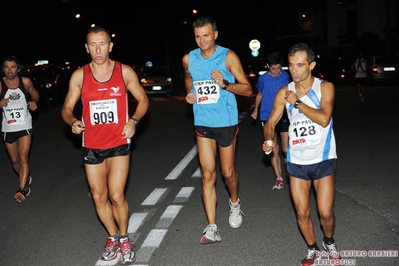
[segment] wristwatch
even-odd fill
[[[135,125],[138,125],[139,124],[139,120],[133,117],[130,118],[134,121]]]
[[[224,89],[225,89],[225,91],[230,84],[227,80],[223,79],[223,82],[225,86],[221,88]]]
[[[293,108],[298,108],[302,103],[302,101],[298,99],[299,100],[296,100],[293,106],[295,107]]]

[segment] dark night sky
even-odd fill
[[[92,22],[108,29],[117,36],[113,39],[114,49],[111,56],[130,62],[139,61],[146,57],[151,57],[152,53],[156,57],[163,54],[165,49],[165,39],[173,36],[178,30],[173,30],[170,36],[170,28],[179,26],[175,12],[167,11],[165,4],[157,4],[157,1],[151,1],[153,8],[142,4],[138,7],[128,7],[126,1],[113,0],[109,1],[113,5],[104,5],[97,1],[60,0],[37,1],[27,1],[24,5],[19,1],[7,2],[6,8],[0,8],[0,15],[1,19],[0,30],[2,38],[0,53],[2,57],[7,54],[14,54],[24,62],[32,63],[38,59],[49,59],[53,61],[76,60],[87,60],[84,44],[86,32]],[[81,13],[82,18],[78,20],[73,17],[77,13]]]
[[[170,1],[144,1],[140,3],[117,0],[106,1],[111,4],[104,5],[102,1],[86,0],[43,0],[31,1],[24,0],[20,1],[8,1],[2,4],[0,11],[0,31],[1,35],[0,50],[0,57],[10,54],[17,56],[25,64],[33,63],[39,59],[48,59],[54,63],[69,61],[88,61],[84,45],[86,32],[92,22],[108,29],[117,36],[113,39],[114,49],[111,54],[111,58],[130,64],[142,64],[148,60],[164,63],[167,57],[172,64],[180,65],[183,54],[196,47],[191,24],[196,15],[207,15],[213,17],[218,24],[219,30],[218,44],[234,49],[239,55],[240,49],[250,54],[248,43],[254,37],[259,39],[268,37],[267,27],[261,26],[267,21],[270,10],[270,4],[268,11],[262,9],[263,5],[261,1],[247,1],[239,6],[221,4],[222,7],[209,6],[201,6],[198,1],[185,1],[185,4],[171,5]],[[77,13],[81,13],[82,17],[79,21],[73,17]],[[200,14],[194,15],[192,9],[198,9]]]

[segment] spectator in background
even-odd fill
[[[273,108],[273,104],[275,96],[279,89],[290,83],[290,76],[286,71],[282,71],[283,58],[280,52],[269,53],[267,57],[267,66],[269,70],[259,77],[256,85],[258,92],[255,99],[255,106],[251,117],[256,120],[259,114],[262,127],[263,127],[269,118]],[[272,151],[270,161],[276,177],[276,182],[272,189],[282,189],[284,185],[282,174],[280,151],[279,141],[281,143],[283,158],[285,161],[288,145],[288,131],[289,121],[286,113],[284,112],[282,117],[276,127],[277,134],[274,135],[274,142],[275,144]]]
[[[355,71],[355,80],[357,88],[360,103],[365,101],[365,88],[367,81],[367,66],[368,68],[367,62],[364,58],[362,53],[359,53],[358,57],[352,64],[351,69]]]

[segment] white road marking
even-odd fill
[[[141,248],[150,247],[159,247],[165,235],[166,235],[167,231],[166,229],[154,229],[152,230],[151,230],[147,237],[141,246]]]
[[[156,249],[161,245],[163,239],[167,232],[170,225],[178,215],[183,205],[169,205],[161,216],[158,222],[155,227],[150,233],[144,241],[137,253],[138,258],[137,262],[144,263],[148,263]],[[183,187],[176,196],[174,201],[186,201],[191,195],[195,188],[193,187]],[[148,213],[136,213],[131,216],[129,223],[129,229],[134,226],[130,224],[135,222],[142,223],[148,217]],[[141,225],[136,225],[137,229]]]
[[[169,205],[160,218],[159,222],[156,224],[155,228],[160,229],[167,229],[172,223],[178,214],[180,210],[182,207],[182,205]]]
[[[202,177],[202,173],[200,168],[200,166],[192,176],[194,178],[201,178]]]
[[[141,205],[155,205],[164,194],[167,190],[167,188],[155,188],[152,193],[143,201]]]
[[[154,252],[160,245],[163,239],[167,232],[167,229],[153,229],[148,235],[137,254],[138,262],[146,263],[151,259],[152,255]]]
[[[186,202],[195,188],[193,187],[183,187],[176,196],[174,202]]]
[[[178,178],[178,177],[185,168],[195,156],[197,153],[197,146],[195,145],[189,152],[180,162],[168,175],[165,179],[166,180],[174,180]]]
[[[182,207],[181,205],[169,205],[162,215],[160,219],[173,219],[177,216],[179,212]]]
[[[137,232],[139,228],[144,222],[149,214],[150,213],[133,213],[130,218],[129,220],[128,229],[128,233],[137,233]]]

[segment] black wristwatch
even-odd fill
[[[138,125],[139,124],[139,120],[133,117],[130,118],[134,121],[135,125]]]
[[[230,84],[227,80],[223,79],[223,82],[225,86],[221,88],[224,89],[225,89],[225,91]]]
[[[298,99],[299,100],[296,100],[293,106],[295,107],[293,108],[298,108],[302,103],[302,101]]]

